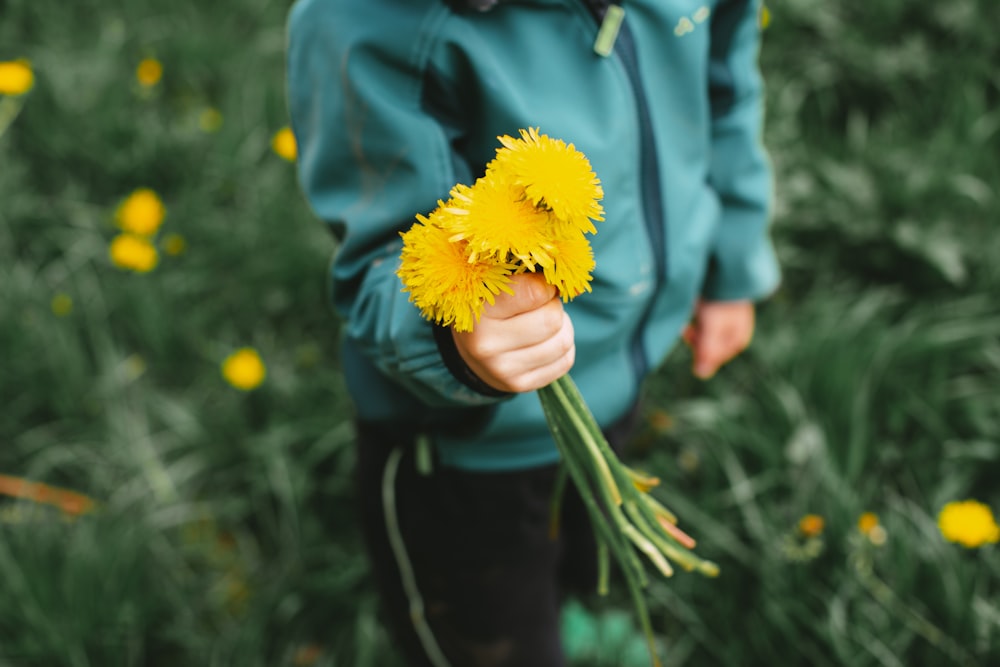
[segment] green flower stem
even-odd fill
[[[587,470],[594,471],[594,466],[587,467],[589,449],[584,447],[581,454],[578,444],[580,439],[572,437],[573,433],[566,430],[568,425],[572,428],[580,424],[579,420],[570,419],[567,413],[571,410],[550,385],[537,391],[551,430],[564,462],[589,513],[598,543],[599,575],[598,590],[607,589],[607,566],[600,566],[602,543],[606,554],[609,548],[622,570],[631,599],[645,637],[653,667],[660,667],[661,663],[656,653],[655,638],[642,590],[648,584],[643,567],[624,537],[624,532],[621,528],[624,523],[619,507],[613,503],[606,488],[597,483],[606,511],[611,514],[618,530],[612,530],[606,513],[598,504]],[[577,458],[582,454],[583,460]]]
[[[636,547],[642,551],[665,577],[671,577],[673,574],[673,569],[658,548],[642,533],[632,524],[625,523],[622,527],[623,531]]]
[[[23,102],[24,96],[7,96],[0,100],[0,137],[2,137],[18,116],[23,106]]]
[[[609,551],[607,543],[604,539],[597,537],[597,558],[598,572],[597,591],[599,595],[606,596],[609,592],[609,582],[610,566]]]
[[[648,494],[643,494],[642,496],[643,502],[651,508],[656,515],[665,519],[669,522],[676,525],[678,522],[676,515],[670,510],[664,506],[652,496]]]
[[[717,566],[705,561],[683,547],[677,544],[675,538],[665,531],[657,524],[655,516],[649,508],[628,500],[625,504],[626,511],[640,532],[648,538],[658,549],[662,554],[688,571],[696,570],[706,573]]]
[[[562,405],[570,412],[577,414],[577,424],[582,422],[588,431],[589,440],[597,444],[598,454],[604,467],[610,469],[612,475],[620,484],[621,494],[629,501],[633,503],[632,509],[634,514],[631,518],[639,532],[648,539],[652,539],[662,553],[679,564],[687,570],[697,569],[704,574],[714,576],[718,569],[716,565],[696,557],[673,537],[658,525],[653,511],[644,501],[652,498],[634,487],[628,467],[622,464],[601,433],[599,427],[582,397],[569,376],[564,376],[552,384],[558,385],[559,397],[563,401]],[[668,515],[676,519],[669,510],[656,503]],[[624,526],[624,517],[615,522]]]
[[[570,390],[575,387],[567,381],[570,376],[564,376],[550,385],[560,403],[567,406],[565,413],[571,422],[582,443],[587,449],[590,454],[596,470],[600,475],[604,484],[610,493],[616,505],[620,505],[622,501],[618,483],[609,467],[604,447],[611,451],[592,416],[577,392]],[[604,448],[600,446],[603,442]]]
[[[610,556],[614,557],[621,569],[648,645],[652,664],[659,667],[654,634],[643,592],[648,582],[643,564],[636,552],[641,551],[665,577],[673,574],[672,561],[687,570],[696,570],[708,576],[717,576],[719,567],[692,554],[688,544],[664,527],[660,520],[676,525],[676,516],[646,492],[660,480],[636,472],[621,462],[609,444],[571,378],[567,375],[538,390],[539,399],[562,459],[560,474],[556,481],[556,495],[562,496],[566,471],[576,486],[590,516],[597,543],[598,571],[598,594],[607,594]],[[561,500],[554,497],[552,525],[556,527]]]
[[[568,421],[565,415],[556,408],[559,404],[546,386],[538,391],[548,421],[563,458],[563,463],[572,478],[589,513],[596,532],[618,553],[624,552],[627,546],[622,539],[611,530],[610,518],[606,512],[602,511],[594,494],[593,485],[587,475],[588,468],[579,461],[572,444],[574,440],[564,428]],[[611,498],[603,497],[604,502],[607,506]],[[600,492],[601,487],[597,485]]]

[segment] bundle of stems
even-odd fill
[[[713,577],[719,573],[717,565],[695,555],[691,550],[695,545],[695,541],[678,528],[676,516],[648,493],[659,483],[658,479],[633,470],[622,462],[610,446],[571,377],[567,375],[536,391],[561,456],[561,469],[553,499],[550,527],[554,537],[557,533],[561,499],[567,476],[572,479],[587,509],[598,546],[598,594],[607,595],[611,555],[620,567],[647,641],[652,664],[659,667],[653,631],[643,592],[649,581],[636,549],[647,558],[663,576],[670,577],[674,571],[671,562],[685,570]]]

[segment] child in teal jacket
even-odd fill
[[[768,230],[772,175],[761,143],[762,85],[757,66],[759,0],[631,0],[623,6],[598,0],[299,0],[290,15],[288,64],[289,107],[299,150],[300,183],[313,209],[339,240],[331,271],[333,303],[342,318],[344,372],[357,409],[361,512],[389,627],[412,664],[559,666],[558,615],[561,596],[578,583],[593,587],[586,518],[570,501],[559,541],[548,540],[546,507],[558,454],[533,391],[569,371],[610,439],[626,431],[644,378],[660,364],[681,336],[692,346],[696,374],[706,378],[750,343],[755,303],[777,288],[779,272]],[[603,185],[605,218],[592,240],[596,261],[591,292],[565,305],[536,275],[517,276],[513,295],[501,295],[470,333],[456,333],[426,321],[409,301],[397,276],[402,232],[459,183],[472,184],[494,156],[498,138],[531,126],[585,153]],[[431,473],[416,471],[417,441],[432,445]]]

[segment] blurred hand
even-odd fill
[[[749,345],[754,331],[755,313],[754,304],[749,301],[727,301],[713,302],[699,301],[696,307],[692,323],[688,325],[682,333],[682,337],[692,350],[693,358],[692,372],[698,378],[707,379],[713,376],[720,367],[738,355]]]
[[[569,371],[575,361],[575,347],[573,326],[554,287],[546,283],[542,276],[528,273],[512,276],[513,295],[501,293],[492,306],[488,305],[472,332],[452,332],[460,355],[472,371],[487,384],[499,390],[518,393],[531,391],[549,384]]]

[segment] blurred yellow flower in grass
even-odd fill
[[[161,80],[163,72],[163,67],[161,62],[154,58],[145,58],[139,62],[136,68],[135,76],[140,85],[146,88],[154,87]]]
[[[286,126],[281,129],[273,135],[271,143],[272,150],[279,156],[287,161],[294,162],[297,158],[297,143],[294,135],[290,127]]]
[[[880,523],[878,516],[872,512],[865,512],[860,515],[857,524],[858,531],[867,538],[873,544],[877,546],[883,545],[886,541],[888,536],[886,531]]]
[[[30,62],[24,58],[16,60],[0,62],[0,94],[14,96],[22,95],[31,90],[34,84],[34,74]]]
[[[152,271],[157,265],[159,259],[157,250],[146,237],[128,233],[123,233],[112,239],[109,248],[109,254],[112,262],[120,268],[141,273]]]
[[[166,236],[163,240],[162,246],[165,253],[171,256],[177,256],[185,252],[187,245],[186,239],[182,235],[174,233]]]
[[[235,351],[224,360],[221,367],[223,377],[231,386],[244,391],[249,391],[258,387],[266,377],[266,368],[257,351],[249,347],[245,347]]]
[[[204,132],[209,133],[213,133],[219,130],[223,123],[223,115],[219,110],[213,107],[207,107],[199,115],[199,128]]]
[[[324,653],[323,646],[316,644],[306,644],[297,648],[293,657],[293,663],[294,667],[310,667],[315,664],[323,657]]]
[[[859,516],[857,527],[862,534],[867,535],[876,527],[879,525],[879,520],[876,514],[869,512],[865,512]]]
[[[823,517],[816,514],[806,514],[799,520],[798,529],[801,534],[806,537],[816,537],[822,534],[825,524]]]
[[[41,504],[45,504],[56,507],[70,515],[80,515],[88,512],[95,508],[96,503],[90,498],[77,492],[27,480],[22,478],[0,474],[0,495],[4,495],[29,500]]]
[[[974,548],[1000,541],[1000,529],[989,506],[974,500],[948,502],[941,510],[938,516],[938,524],[940,531],[945,539],[952,542],[961,544],[967,548]]]
[[[166,209],[160,197],[153,191],[147,188],[140,188],[131,193],[119,206],[116,212],[116,220],[120,228],[126,232],[142,236],[152,236],[157,232],[165,217]]]
[[[64,317],[70,314],[73,308],[73,302],[71,297],[64,293],[57,293],[52,298],[50,304],[51,311],[58,317]]]
[[[772,18],[771,12],[766,5],[762,4],[759,11],[758,22],[760,30],[765,30],[770,26]]]

